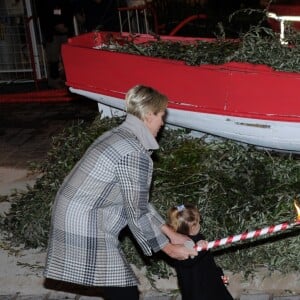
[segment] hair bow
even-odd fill
[[[184,204],[180,205],[176,207],[178,211],[179,212],[183,211],[185,208]]]

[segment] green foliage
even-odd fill
[[[253,26],[238,39],[234,40],[226,39],[222,37],[209,41],[201,40],[192,42],[172,41],[161,40],[158,36],[157,41],[153,41],[146,43],[135,43],[134,38],[120,42],[120,40],[111,40],[105,49],[110,50],[133,54],[167,59],[184,61],[187,65],[196,66],[204,64],[223,64],[229,62],[245,62],[255,64],[263,64],[271,67],[276,70],[294,72],[300,72],[300,32],[289,28],[286,30],[285,39],[287,45],[280,42],[279,34],[269,28],[260,26]]]
[[[300,162],[295,156],[272,154],[265,151],[258,151],[252,147],[245,147],[237,143],[226,141],[207,143],[200,139],[190,138],[171,131],[166,131],[161,142],[161,148],[157,156],[152,197],[153,203],[164,216],[168,207],[187,202],[195,203],[200,209],[202,216],[202,230],[208,240],[212,240],[280,223],[287,220],[293,221],[295,214],[292,200],[300,196]],[[299,229],[295,228],[292,232],[282,233],[274,237],[242,242],[220,250],[216,247],[215,254],[222,266],[233,271],[252,270],[259,265],[265,265],[271,268],[284,271],[299,269],[297,262],[300,258],[300,254],[297,248],[299,244]]]
[[[190,202],[198,206],[202,215],[202,230],[208,240],[213,240],[242,232],[288,221],[293,221],[295,214],[293,200],[300,196],[300,162],[297,156],[271,153],[233,142],[220,140],[207,143],[203,139],[190,137],[184,131],[164,130],[160,138],[161,148],[153,156],[155,166],[151,196],[151,201],[164,217],[169,206]],[[10,212],[1,220],[2,230],[14,244],[23,244],[27,247],[46,247],[52,203],[58,188],[64,178],[94,139],[105,131],[119,124],[122,120],[118,118],[108,119],[97,118],[91,126],[81,123],[68,128],[53,140],[53,145],[46,160],[38,169],[44,175],[26,192],[13,194],[10,198],[13,203]],[[299,247],[299,227],[291,230],[263,238],[238,243],[229,247],[217,248],[214,252],[221,266],[231,271],[250,270],[262,265],[285,272],[299,269],[300,254]],[[146,264],[149,276],[156,275],[167,277],[172,271],[161,253],[149,259],[142,256],[139,249],[128,235],[122,239],[123,247],[131,263],[141,266]]]

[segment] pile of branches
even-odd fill
[[[197,40],[190,42],[161,40],[158,36],[156,41],[152,41],[144,43],[135,43],[134,37],[122,41],[111,39],[106,46],[102,47],[103,50],[115,51],[137,55],[184,61],[187,65],[196,66],[207,64],[222,64],[230,62],[245,62],[255,64],[263,64],[269,66],[275,70],[290,72],[300,72],[300,33],[290,28],[287,29],[285,37],[286,44],[281,43],[278,33],[269,28],[260,26],[253,26],[249,31],[242,35],[239,39],[231,40],[220,37],[210,41]]]

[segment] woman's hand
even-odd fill
[[[191,240],[188,236],[174,232],[169,238],[172,244],[183,244],[187,241]]]
[[[208,245],[208,241],[204,240],[199,240],[197,243],[198,247],[199,245],[200,247],[205,249],[205,247],[206,249]]]
[[[170,243],[166,245],[162,250],[164,252],[169,256],[174,259],[181,260],[183,260],[194,257],[198,255],[198,252],[193,248],[188,248],[183,245],[177,244],[172,244]]]
[[[166,225],[163,225],[161,228],[163,233],[167,236],[172,244],[182,244],[191,239],[188,236],[175,232],[173,229]]]

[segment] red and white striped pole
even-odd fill
[[[300,225],[300,219],[295,222],[296,223],[290,223],[286,222],[276,225],[274,225],[260,229],[248,232],[249,231],[236,235],[227,237],[213,241],[208,242],[208,243],[206,247],[202,247],[198,245],[195,245],[194,248],[198,251],[202,251],[230,244],[245,240],[259,237],[264,235],[271,234],[277,232],[286,230],[298,225]]]

